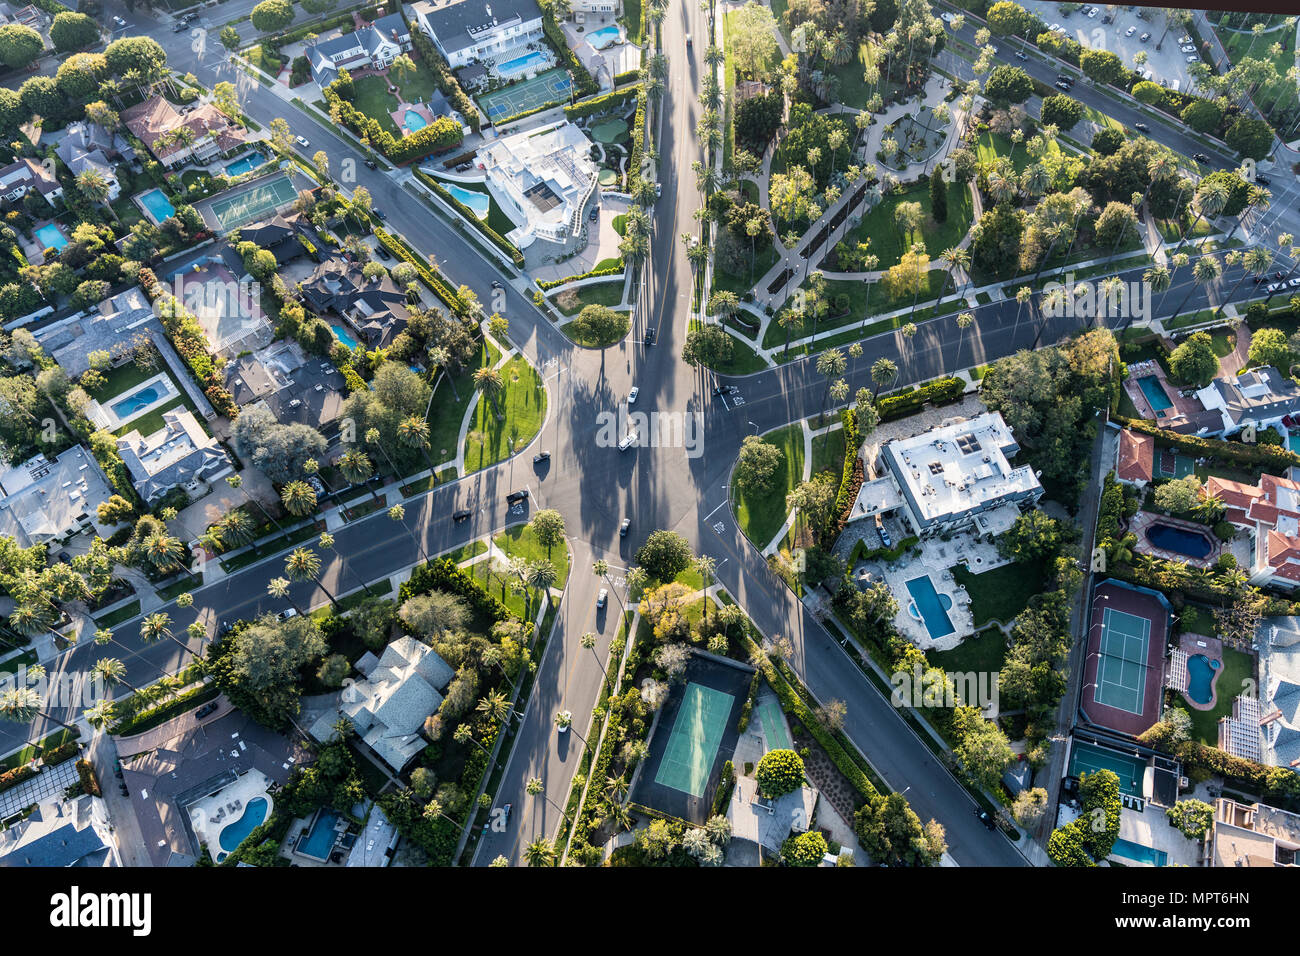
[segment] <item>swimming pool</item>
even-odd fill
[[[479,219],[486,219],[490,209],[490,197],[480,192],[472,191],[451,183],[443,184],[450,194],[460,202],[470,208]]]
[[[1300,454],[1300,433],[1292,433],[1288,439],[1288,446],[1292,452]]]
[[[349,334],[345,328],[337,324],[332,324],[331,328],[337,340],[346,346],[351,349],[357,348],[358,344],[357,340]]]
[[[42,250],[49,248],[60,250],[67,246],[69,241],[55,223],[47,223],[34,231],[34,236],[40,244]]]
[[[1209,704],[1213,698],[1212,684],[1215,676],[1221,666],[1221,662],[1217,660],[1212,660],[1203,654],[1190,655],[1187,662],[1188,680],[1187,696],[1194,702],[1203,705]]]
[[[268,802],[265,798],[257,797],[249,801],[239,819],[229,824],[222,829],[219,836],[219,844],[222,850],[229,852],[235,850],[252,831],[264,822],[268,808]]]
[[[175,208],[160,189],[156,188],[138,195],[137,199],[151,217],[159,224],[175,214]]]
[[[1204,559],[1212,552],[1213,546],[1208,536],[1200,532],[1156,522],[1148,527],[1145,533],[1148,540],[1155,547],[1196,559]]]
[[[225,166],[225,174],[229,177],[236,177],[248,173],[266,163],[268,159],[262,153],[255,151]]]
[[[1167,854],[1163,851],[1122,839],[1116,840],[1111,852],[1115,856],[1141,864],[1162,867],[1167,865]]]
[[[418,112],[414,110],[408,109],[405,111],[403,124],[407,131],[412,133],[425,128],[428,124],[425,118]]]
[[[114,403],[110,407],[119,420],[123,420],[158,401],[162,396],[157,387],[152,385],[135,392],[126,398]]]
[[[621,32],[617,26],[611,25],[590,33],[587,38],[588,42],[593,48],[601,50],[621,40]]]
[[[907,581],[906,586],[912,600],[908,610],[916,620],[922,620],[932,640],[954,632],[955,629],[946,611],[952,608],[951,598],[938,593],[928,575]]]
[[[517,75],[542,66],[547,62],[546,56],[537,50],[495,65],[498,75],[507,76]]]
[[[335,840],[335,825],[342,815],[330,808],[321,808],[309,832],[299,839],[296,849],[301,854],[320,860],[328,860]]]
[[[1154,412],[1159,413],[1167,411],[1174,406],[1156,376],[1146,376],[1138,379],[1138,385]]]

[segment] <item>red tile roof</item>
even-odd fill
[[[1119,456],[1117,476],[1121,481],[1151,481],[1153,473],[1155,441],[1153,437],[1123,429],[1120,433]]]

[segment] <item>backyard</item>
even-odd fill
[[[388,90],[390,82],[400,90],[402,101],[407,103],[426,102],[437,89],[436,81],[429,71],[417,63],[417,71],[398,80],[396,71],[391,71],[387,78],[373,75],[354,79],[354,96],[353,103],[357,109],[376,120],[387,130],[395,136],[402,135],[390,114],[401,105],[397,97]]]
[[[974,626],[978,628],[991,621],[1010,623],[1026,606],[1030,598],[1041,591],[1041,577],[1023,564],[1014,563],[973,574],[962,564],[950,569],[955,581],[965,588],[971,599],[971,607]]]
[[[1199,710],[1189,706],[1185,708],[1191,717],[1191,737],[1212,746],[1217,746],[1219,719],[1231,715],[1233,701],[1246,688],[1253,685],[1255,675],[1254,657],[1250,654],[1224,646],[1222,653],[1223,668],[1215,683],[1217,698],[1214,708],[1207,710]]]

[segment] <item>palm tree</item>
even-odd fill
[[[948,273],[948,279],[952,282],[954,293],[957,289],[955,275],[957,269],[968,269],[971,263],[971,255],[967,249],[953,246],[942,251],[939,258],[945,263]]]
[[[29,687],[13,687],[0,693],[0,720],[29,725],[40,717],[58,724],[72,733],[77,729],[49,713],[41,712],[44,701],[35,688]],[[35,668],[28,668],[29,677]]]
[[[504,381],[499,371],[491,367],[485,366],[476,370],[473,374],[474,387],[488,400],[496,418],[500,421],[501,415],[498,406],[498,399],[504,388]]]
[[[281,491],[281,498],[286,510],[296,517],[304,517],[316,508],[317,502],[317,497],[313,488],[305,482],[300,480],[293,480],[284,485]]]
[[[827,379],[827,388],[823,406],[823,414],[829,403],[831,382],[843,375],[847,367],[847,360],[843,352],[837,348],[830,348],[820,354],[816,361],[816,370]]]
[[[1196,284],[1206,289],[1222,275],[1222,265],[1214,255],[1206,255],[1197,260],[1193,267],[1192,276]],[[1170,321],[1176,319],[1181,313],[1183,307],[1196,289],[1195,284],[1180,303]]]
[[[1188,228],[1184,230],[1175,251],[1181,251],[1189,234],[1193,232],[1202,218],[1216,218],[1225,207],[1230,196],[1228,187],[1219,180],[1206,179],[1201,182],[1193,196],[1193,202],[1197,210],[1196,217]]]
[[[184,546],[178,539],[162,532],[155,532],[143,542],[145,558],[160,572],[168,572],[178,569],[182,570],[194,581],[202,580],[188,568],[181,559],[185,554]]]
[[[554,565],[549,560],[543,559],[528,565],[525,577],[525,581],[529,587],[537,590],[544,594],[549,594],[549,590],[554,584],[558,578],[558,572]]]
[[[1269,251],[1261,246],[1253,246],[1244,253],[1242,259],[1243,271],[1242,275],[1234,285],[1225,302],[1233,299],[1238,289],[1249,273],[1257,277],[1265,274],[1271,265],[1273,257]],[[1222,314],[1224,303],[1220,303],[1215,315]]]
[[[140,690],[126,681],[126,667],[121,660],[114,658],[100,658],[91,667],[92,676],[99,679],[106,687],[120,684],[127,687],[135,694]]]
[[[893,361],[881,356],[872,366],[870,375],[875,387],[872,394],[872,404],[876,402],[880,388],[885,385],[892,385],[898,377],[898,367]]]
[[[369,457],[363,452],[354,448],[346,452],[336,460],[336,464],[346,480],[352,485],[366,485],[374,473],[374,467]],[[371,493],[375,500],[379,500],[377,489],[370,487]]]
[[[398,523],[402,523],[410,535],[417,548],[418,552],[426,562],[430,559],[419,537],[415,534],[414,530],[404,525],[405,509],[401,504],[396,504],[389,508],[388,513],[391,520]]]
[[[492,690],[477,702],[476,711],[483,714],[491,720],[499,724],[505,722],[511,714],[513,709],[508,698],[500,690]]]
[[[91,202],[102,205],[106,208],[116,221],[121,223],[109,200],[111,187],[105,176],[97,170],[89,168],[77,175],[75,182],[79,191]]]
[[[283,531],[283,529],[276,520],[255,497],[251,495],[247,495],[248,500],[252,501],[272,524],[276,527],[277,531]],[[227,476],[226,481],[231,488],[237,490],[242,488],[243,479],[241,475],[236,474]]]
[[[556,851],[554,845],[544,838],[537,838],[526,846],[524,852],[524,859],[529,867],[550,867],[555,865],[556,859]]]
[[[956,367],[961,368],[960,354],[964,343],[964,338],[966,331],[974,324],[974,315],[970,312],[963,312],[958,314],[955,321],[960,332],[959,339],[959,344],[956,359]]]
[[[1154,293],[1161,293],[1163,302],[1163,294],[1172,286],[1172,272],[1167,266],[1155,265],[1145,271],[1143,275],[1144,282],[1148,284]],[[1121,328],[1121,332],[1131,323],[1134,311],[1130,309],[1130,314]]]
[[[268,582],[267,589],[268,595],[281,600],[287,600],[295,609],[299,615],[303,615],[303,610],[292,598],[290,594],[290,582],[287,578],[281,577],[275,577]]]
[[[433,472],[433,466],[429,453],[429,424],[417,415],[408,415],[399,422],[397,429],[398,440],[403,445],[409,448],[417,448],[422,452],[429,470]]]
[[[149,644],[163,638],[171,640],[188,653],[189,648],[187,644],[176,638],[170,628],[171,620],[169,615],[164,612],[155,612],[145,617],[140,624],[139,636],[144,643]]]

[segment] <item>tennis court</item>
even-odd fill
[[[1106,606],[1103,615],[1099,652],[1100,656],[1094,699],[1099,703],[1135,714],[1143,713],[1144,694],[1151,623],[1148,619]]]
[[[1072,745],[1068,776],[1077,777],[1084,773],[1092,773],[1104,769],[1114,772],[1119,779],[1119,786],[1122,793],[1132,796],[1142,796],[1142,783],[1146,765],[1144,761],[1118,752],[1077,740]]]
[[[732,695],[693,683],[688,683],[656,776],[655,782],[697,797],[702,797],[734,700]]]
[[[280,174],[273,177],[251,183],[245,189],[217,197],[210,201],[209,209],[221,232],[228,232],[246,224],[271,217],[278,209],[295,201],[298,193],[287,175]]]
[[[570,95],[571,83],[567,71],[556,68],[542,73],[532,78],[481,96],[479,101],[490,121],[495,122],[546,106],[567,101]]]

